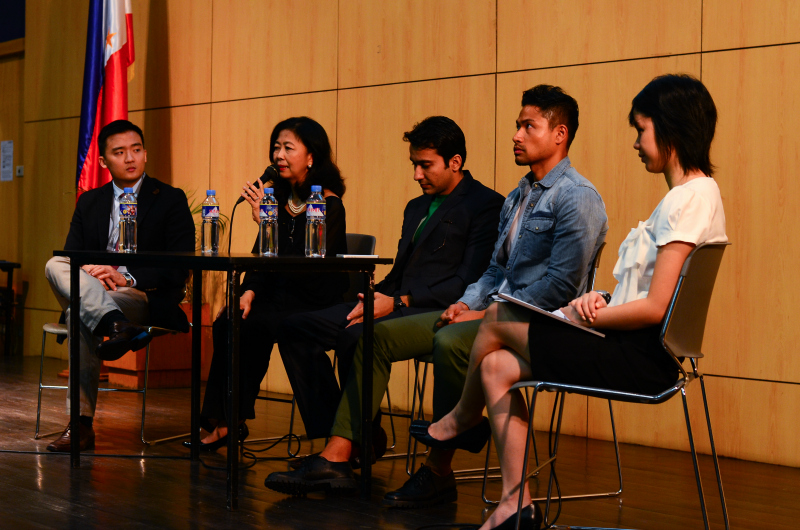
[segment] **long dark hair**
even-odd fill
[[[325,129],[316,120],[303,116],[301,117],[291,117],[280,122],[274,127],[270,139],[270,161],[274,164],[273,153],[273,148],[281,131],[288,130],[294,133],[313,157],[312,167],[309,171],[304,182],[296,189],[301,199],[305,199],[309,196],[312,185],[319,185],[337,195],[341,198],[345,192],[346,188],[339,169],[332,159],[332,149]],[[291,186],[285,179],[279,178],[272,182],[276,197],[280,204],[285,204],[291,196]]]
[[[631,125],[635,125],[634,114],[638,113],[652,119],[657,147],[663,160],[667,160],[671,151],[675,151],[680,165],[684,172],[698,170],[711,177],[715,168],[710,161],[710,149],[717,121],[717,110],[711,95],[701,81],[687,74],[670,74],[656,77],[645,86],[633,99],[628,118]]]

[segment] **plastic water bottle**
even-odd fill
[[[137,249],[137,197],[132,187],[125,187],[123,193],[119,198],[120,215],[119,216],[119,229],[118,252],[129,253],[135,253]]]
[[[219,208],[215,194],[215,190],[207,190],[207,196],[205,200],[202,204],[202,219],[201,242],[201,252],[208,254],[217,254],[219,245]]]
[[[259,253],[261,256],[270,257],[274,257],[278,256],[278,203],[273,194],[274,188],[264,188],[265,194],[260,203]]]
[[[306,217],[305,253],[306,257],[325,257],[326,249],[326,203],[322,191],[322,187],[318,185],[311,186],[311,194],[307,200]]]

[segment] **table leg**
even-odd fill
[[[15,299],[13,289],[13,266],[7,270],[7,290],[9,298],[8,302],[9,302],[5,312],[5,335],[4,356],[12,356],[12,343],[13,337],[11,324],[12,322],[12,312],[14,308]]]
[[[192,318],[192,350],[191,395],[191,426],[190,439],[191,445],[190,458],[195,461],[199,460],[199,425],[200,403],[200,388],[202,326],[202,269],[193,269]]]
[[[228,401],[228,444],[227,467],[227,506],[229,511],[238,510],[238,459],[239,449],[238,428],[239,396],[239,331],[240,325],[239,302],[239,285],[240,273],[236,270],[228,272]]]
[[[79,284],[81,265],[71,258],[70,263],[70,318],[69,341],[69,376],[70,410],[71,440],[70,460],[72,468],[80,468],[80,438],[79,433],[80,399],[80,288]]]
[[[364,322],[362,335],[363,345],[362,374],[362,412],[361,467],[361,498],[369,501],[371,494],[372,429],[373,417],[372,412],[373,366],[374,297],[374,270],[364,272]]]

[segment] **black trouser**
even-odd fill
[[[326,351],[335,349],[338,359],[339,380],[343,386],[350,371],[355,348],[361,337],[363,323],[348,327],[346,317],[354,307],[356,303],[343,303],[319,311],[297,314],[283,320],[278,337],[279,350],[296,399],[298,408],[304,423],[307,436],[311,439],[329,436],[341,396],[341,392]],[[429,311],[431,308],[405,308],[375,320],[376,322]]]
[[[248,317],[240,320],[239,347],[240,356],[239,415],[240,420],[255,418],[255,401],[268,368],[272,349],[277,339],[277,334],[285,317],[309,309],[280,307],[272,304],[260,304],[254,303]],[[209,431],[214,429],[218,421],[227,419],[228,329],[228,319],[226,310],[220,317],[215,320],[212,327],[213,343],[213,353],[200,420],[203,428]]]

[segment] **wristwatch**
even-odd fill
[[[597,290],[594,292],[596,292],[605,300],[607,304],[610,303],[611,298],[611,294],[606,291],[601,290]]]
[[[400,309],[400,308],[407,307],[407,306],[400,296],[396,296],[393,298],[394,302],[393,311],[396,311]]]
[[[122,276],[126,279],[126,283],[125,287],[132,287],[134,283],[134,280],[131,274],[123,271]]]

